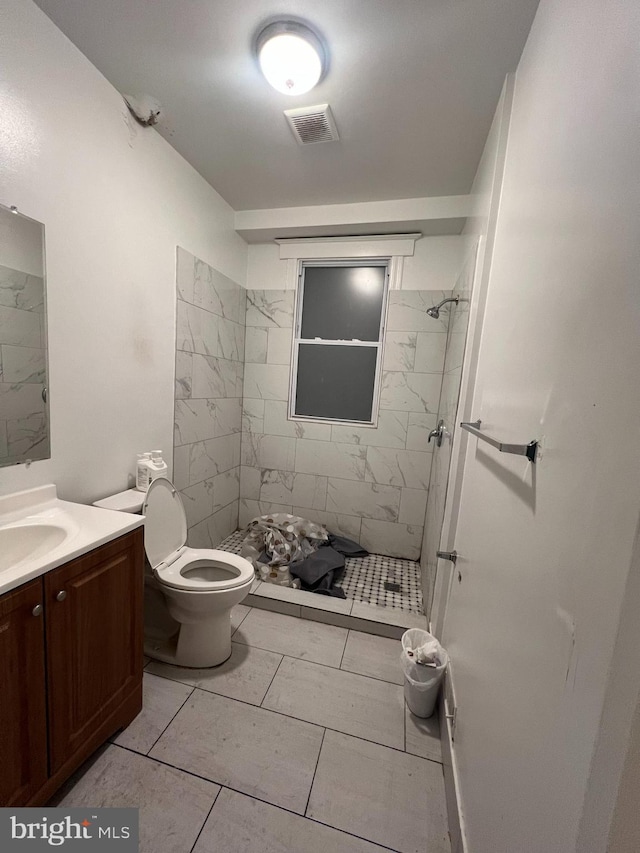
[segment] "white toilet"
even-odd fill
[[[145,550],[159,588],[164,596],[170,614],[179,625],[179,630],[170,643],[149,652],[154,657],[180,666],[198,668],[211,667],[223,663],[231,655],[231,609],[246,597],[254,580],[254,567],[244,558],[227,552],[209,549],[192,549],[186,546],[187,524],[181,497],[171,482],[165,478],[158,478],[151,483],[145,497],[142,510],[146,518],[144,534]]]

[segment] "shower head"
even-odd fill
[[[459,302],[459,296],[454,296],[456,297],[447,298],[443,300],[437,305],[430,307],[426,312],[429,316],[435,319],[438,319],[440,315],[440,308],[447,303],[453,302],[457,305]]]

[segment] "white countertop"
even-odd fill
[[[143,516],[69,502],[58,499],[55,485],[47,485],[0,497],[0,533],[3,528],[24,528],[32,526],[47,525],[62,529],[66,538],[54,547],[44,547],[44,553],[40,553],[40,549],[6,568],[0,568],[0,594],[10,591],[31,580],[38,577],[55,568],[143,525]]]

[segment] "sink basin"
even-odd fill
[[[69,530],[63,527],[49,523],[26,523],[0,527],[0,571],[15,567],[27,559],[35,559],[46,554],[64,542],[69,535]]]
[[[144,523],[143,517],[58,499],[55,485],[48,484],[19,492],[0,496],[0,596],[31,580],[139,527]]]

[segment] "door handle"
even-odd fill
[[[436,441],[436,444],[439,448],[442,444],[443,438],[446,431],[445,426],[445,421],[441,418],[436,428],[430,431],[428,435],[428,443],[430,443],[433,437]]]
[[[443,551],[437,551],[436,554],[438,558],[450,561],[455,565],[458,556],[456,550],[449,551],[451,552]]]

